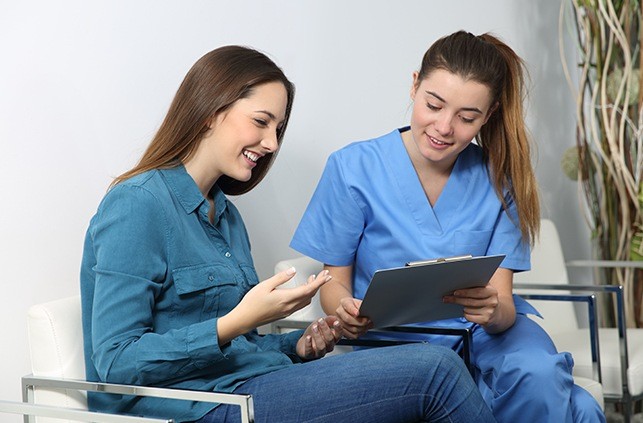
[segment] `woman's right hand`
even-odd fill
[[[248,291],[236,307],[227,314],[218,319],[217,328],[220,345],[223,345],[235,337],[248,332],[260,326],[285,317],[309,304],[321,286],[331,279],[328,271],[323,271],[318,274],[309,277],[306,284],[291,288],[280,288],[280,286],[292,279],[296,272],[294,267],[276,274],[272,277],[261,282]]]
[[[340,299],[340,303],[335,312],[342,325],[344,338],[355,339],[365,334],[368,330],[372,328],[372,321],[367,317],[359,315],[359,311],[362,301],[351,297],[345,297]]]

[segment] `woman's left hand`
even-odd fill
[[[452,295],[446,296],[442,299],[446,303],[451,303],[463,306],[464,316],[468,321],[485,326],[493,322],[495,314],[500,303],[497,289],[490,284],[485,285],[487,286],[481,287],[457,290]]]
[[[337,342],[341,339],[342,333],[342,327],[338,318],[334,316],[328,316],[324,318],[321,318],[309,325],[305,332],[299,340],[296,346],[296,352],[302,358],[307,360],[320,358],[333,350]]]

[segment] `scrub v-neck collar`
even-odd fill
[[[421,232],[429,236],[442,235],[448,229],[453,217],[466,201],[467,195],[471,180],[471,174],[463,164],[463,156],[469,147],[459,154],[449,177],[442,191],[435,204],[431,206],[400,134],[410,128],[406,127],[394,131],[392,142],[385,143],[389,150],[386,155],[391,167],[391,171],[395,176],[399,191]]]

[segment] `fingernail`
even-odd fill
[[[323,323],[324,321],[324,319],[323,318],[319,318],[318,321],[319,323]]]
[[[313,325],[312,330],[314,331],[312,332],[318,333],[318,327],[317,325]]]
[[[332,276],[328,275],[325,279],[326,282],[330,281],[332,278]]]
[[[286,274],[290,276],[295,274],[296,272],[296,271],[295,267],[290,267],[290,268],[286,270]]]
[[[340,327],[340,325],[341,325],[339,321],[335,321],[333,325],[335,327]]]

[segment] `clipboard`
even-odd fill
[[[375,328],[432,321],[463,316],[463,306],[443,303],[442,298],[458,289],[477,287],[486,285],[506,255],[475,256],[462,256],[407,263],[406,267],[401,267],[379,270],[374,273],[360,308],[360,315],[369,317],[373,323]]]

